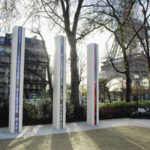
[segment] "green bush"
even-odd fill
[[[74,106],[73,105],[68,103],[66,106],[67,110],[66,108],[66,121],[69,122],[73,122],[86,121],[86,108],[84,106],[80,106],[77,108],[79,109],[74,112]]]
[[[43,124],[52,123],[52,103],[49,101],[45,101],[39,105],[37,105],[30,103],[24,103],[23,112],[23,123],[24,125],[28,125]]]
[[[130,117],[132,112],[136,111],[137,107],[137,103],[135,102],[125,103],[127,102],[115,102],[117,103],[105,104],[101,104],[100,107],[100,119],[106,119],[119,118]],[[145,101],[143,102],[139,102],[139,107],[150,107],[150,101]]]
[[[30,103],[24,103],[23,112],[23,124],[25,125],[29,125],[44,124],[48,124],[52,123],[52,103],[48,101],[44,101],[41,105],[37,105]],[[71,104],[67,102],[66,105],[66,121],[69,122],[86,121],[86,111],[85,107],[81,106],[79,106],[78,111],[74,113],[74,106]]]
[[[43,101],[40,105],[36,105],[33,103],[24,103],[23,112],[23,125],[31,125],[44,124],[48,124],[52,123],[52,102],[48,101]],[[117,103],[105,104],[100,104],[100,114],[99,118],[101,119],[105,119],[120,118],[130,117],[132,112],[136,111],[137,107],[137,103],[135,102],[125,103],[127,102],[115,102]],[[68,102],[66,104],[66,120],[67,122],[71,122],[86,121],[86,106],[79,106],[78,110],[76,112],[72,111],[74,110],[74,106]],[[8,126],[8,104],[1,108],[0,111],[0,126]],[[150,107],[150,101],[145,101],[143,102],[139,102],[139,107]]]

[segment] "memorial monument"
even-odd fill
[[[55,49],[54,66],[54,80],[53,97],[53,127],[58,129],[65,128],[66,126],[66,40],[64,36],[56,36],[55,41]]]
[[[99,85],[99,58],[98,45],[96,44],[89,44],[87,47],[87,123],[91,125],[98,125],[99,123]]]
[[[11,59],[11,63],[10,82],[10,88],[9,107],[9,131],[13,133],[17,133],[21,131],[22,129],[22,124],[23,106],[23,89],[24,71],[24,62],[25,44],[25,28],[21,27],[15,26],[13,30],[12,39],[12,48]]]

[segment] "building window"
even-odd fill
[[[0,38],[0,44],[4,44],[4,38]]]
[[[33,85],[33,89],[36,89],[36,87],[37,86]]]
[[[31,83],[30,86],[31,90],[33,87],[33,85]]]
[[[36,70],[37,67],[34,65],[33,66],[33,70]]]
[[[30,87],[29,83],[28,85],[27,83],[27,89],[31,88]]]
[[[11,49],[10,48],[6,48],[5,51],[6,52],[10,54],[11,53]]]
[[[4,48],[2,47],[0,47],[0,53],[4,53]]]
[[[0,68],[0,72],[3,73],[4,71],[4,69],[2,68]]]
[[[30,80],[33,80],[33,75],[30,75]]]
[[[31,51],[31,48],[28,48],[28,51]]]

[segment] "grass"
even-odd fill
[[[11,139],[5,140],[0,140],[0,150],[150,150],[150,129],[146,128],[129,126],[125,126],[123,127],[119,127],[104,129],[95,130],[78,132],[73,132],[71,133],[43,136],[34,137],[26,138]]]

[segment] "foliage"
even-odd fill
[[[67,107],[66,114],[66,121],[69,122],[75,122],[82,121],[86,121],[86,108],[83,106],[79,106],[77,111],[74,113],[73,109],[74,110],[73,106],[74,107],[73,105],[68,103],[66,109]]]
[[[20,7],[22,4],[20,0],[1,0],[0,3],[0,23],[1,21],[0,26],[0,31],[1,33],[10,32],[11,27],[14,26],[14,21],[16,21],[18,17],[22,16],[21,15],[18,8],[18,4]]]
[[[51,101],[45,101],[39,105],[36,105],[32,103],[24,103],[23,114],[23,125],[33,125],[44,124],[48,124],[52,123],[52,105]],[[125,103],[127,102],[117,102],[109,104],[111,103],[100,104],[100,119],[104,119],[121,118],[130,117],[132,112],[134,112],[135,111],[137,107],[137,103],[135,102]],[[75,114],[74,111],[74,106],[71,104],[67,102],[66,105],[66,121],[69,122],[73,122],[86,121],[86,107],[84,106],[79,106]],[[7,126],[8,126],[8,105],[7,105],[0,109],[0,127]],[[150,100],[148,101],[139,102],[139,107],[150,107]]]
[[[119,118],[130,117],[132,112],[134,112],[137,108],[137,103],[135,102],[125,103],[127,102],[115,102],[117,103],[105,104],[101,104],[100,107],[100,119],[106,119]],[[150,107],[150,101],[142,101],[144,102],[139,102],[139,107]]]
[[[42,124],[51,123],[52,121],[52,103],[49,101],[45,101],[39,105],[36,105],[32,103],[24,103],[23,114],[23,124],[25,125]]]
[[[52,102],[48,101],[44,101],[41,105],[36,105],[33,103],[26,103],[24,104],[23,119],[23,124],[26,125],[44,124],[48,124],[52,123]],[[74,111],[74,106],[68,102],[66,104],[66,121],[69,122],[85,121],[86,119],[86,111],[85,107],[81,106],[78,107],[78,112],[77,110],[75,114]]]
[[[136,0],[117,0],[119,1],[114,0],[108,1],[102,0],[98,2],[97,6],[94,10],[95,14],[93,16],[93,22],[96,24],[103,25],[107,30],[111,32],[114,38],[114,47],[113,44],[108,55],[108,60],[111,62],[112,66],[116,72],[126,76],[126,101],[129,102],[131,101],[131,93],[132,95],[131,87],[132,79],[131,81],[130,68],[130,64],[131,62],[129,58],[137,49],[137,45],[136,37],[141,30],[142,30],[144,23],[138,25],[136,32],[133,31],[132,23],[131,22],[135,23],[137,26],[137,18],[139,17],[135,17],[135,12],[139,11],[137,5]],[[114,61],[117,59],[119,52],[123,58],[122,61],[122,65],[117,66]]]

